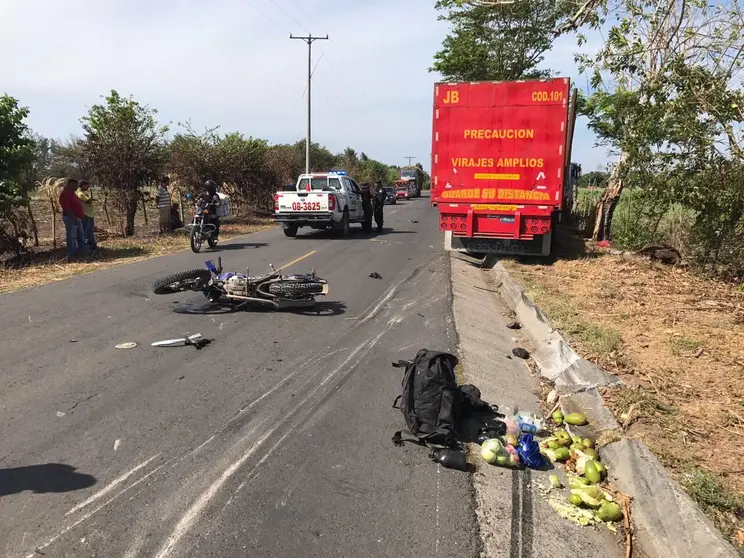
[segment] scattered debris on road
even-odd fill
[[[116,439],[113,446],[113,450],[116,452],[118,449],[121,443],[121,441],[120,439]]]
[[[419,221],[414,219],[409,220],[411,221],[411,223],[415,224],[419,223]]]
[[[133,348],[137,346],[137,342],[126,342],[115,345],[115,348],[120,349],[129,349]]]
[[[369,274],[369,277],[375,279],[381,279],[383,278],[380,274],[376,272],[373,272]]]
[[[56,414],[57,417],[60,418],[66,416],[66,413],[61,411],[57,411]]]
[[[444,448],[442,449],[432,449],[429,455],[430,459],[446,468],[469,472],[469,466],[465,452],[451,449]]]
[[[514,321],[507,324],[506,327],[513,330],[518,330],[522,328],[521,323],[517,321]]]
[[[520,347],[515,347],[517,348],[512,349],[512,354],[517,357],[523,359],[527,359],[530,357],[530,353],[527,350]]]
[[[154,342],[150,346],[157,347],[166,347],[189,346],[194,346],[198,351],[212,342],[212,340],[204,338],[200,332],[187,337],[171,339]]]
[[[617,532],[616,523],[624,519],[626,534],[630,532],[629,513],[629,498],[606,481],[607,469],[600,461],[593,440],[570,434],[562,428],[557,428],[549,435],[538,442],[535,436],[547,434],[545,423],[542,419],[529,414],[519,413],[503,420],[502,433],[489,438],[479,436],[480,454],[485,462],[493,465],[520,469],[524,467],[535,469],[555,468],[556,473],[562,470],[565,481],[556,474],[549,475],[549,486],[539,486],[539,490],[557,514],[581,526],[604,524],[613,532]],[[586,418],[579,413],[571,413],[564,418],[569,424],[586,424]],[[560,422],[553,413],[554,422],[562,424],[564,417],[560,414]]]

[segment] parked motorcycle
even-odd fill
[[[316,276],[314,270],[309,274],[283,275],[270,264],[272,272],[262,276],[250,276],[247,268],[245,274],[230,272],[223,272],[221,257],[216,267],[212,260],[205,262],[207,269],[194,269],[172,274],[156,281],[153,285],[153,292],[158,295],[172,294],[185,291],[201,291],[211,303],[225,298],[230,302],[236,303],[238,308],[244,304],[251,302],[270,304],[276,309],[312,307],[315,303],[315,296],[326,295],[328,291],[327,281]]]
[[[210,248],[216,248],[218,240],[218,233],[215,224],[207,222],[209,215],[206,202],[200,199],[196,202],[193,214],[193,222],[187,226],[190,230],[190,247],[194,253],[199,253],[205,239]]]

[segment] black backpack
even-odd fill
[[[402,382],[403,393],[394,400],[393,407],[402,411],[408,429],[417,439],[417,443],[451,446],[459,443],[457,429],[461,413],[462,396],[456,380],[455,368],[459,360],[452,354],[422,349],[417,354],[413,361],[400,361],[392,365],[397,368],[406,368]],[[392,439],[397,446],[402,444],[401,432],[396,432]]]

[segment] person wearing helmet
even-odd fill
[[[197,199],[197,201],[202,201],[205,205],[208,212],[208,222],[215,225],[215,237],[219,236],[220,224],[220,220],[217,214],[217,208],[220,203],[220,199],[217,193],[217,184],[211,179],[204,182],[204,190]]]

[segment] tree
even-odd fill
[[[18,254],[22,253],[25,236],[25,216],[18,210],[28,206],[33,185],[24,180],[24,175],[34,160],[34,144],[25,121],[29,113],[28,108],[20,106],[17,100],[7,95],[1,95],[0,100],[0,253],[10,250]]]
[[[82,146],[83,158],[90,172],[101,187],[112,191],[123,208],[126,218],[124,233],[127,237],[134,235],[134,221],[141,195],[141,187],[156,178],[163,165],[165,152],[165,134],[168,128],[159,125],[155,119],[157,111],[141,104],[131,98],[125,98],[113,89],[103,104],[94,105],[81,120],[85,134]]]
[[[604,187],[609,179],[609,173],[600,171],[592,171],[584,174],[580,177],[578,182],[578,186],[583,188],[590,187]]]
[[[457,0],[438,0],[435,7],[446,13],[438,18],[451,23],[451,30],[443,42],[442,49],[435,54],[431,71],[439,72],[448,81],[510,80],[549,77],[552,72],[548,69],[537,69],[555,39],[552,29],[569,13],[570,5],[562,1],[556,2],[552,0],[519,1],[494,7],[475,5]]]
[[[648,0],[622,0],[614,3],[600,3],[596,21],[603,21],[611,14],[616,22],[609,30],[605,44],[594,57],[577,56],[581,68],[591,71],[593,91],[583,109],[600,141],[618,153],[618,161],[610,175],[607,188],[599,203],[594,238],[610,238],[613,210],[625,185],[636,186],[651,194],[658,203],[681,203],[695,212],[697,219],[694,233],[700,236],[701,254],[716,261],[720,258],[741,258],[738,265],[744,264],[744,246],[741,240],[744,209],[744,153],[741,148],[744,98],[740,84],[744,65],[744,17],[740,2],[709,4],[700,1],[670,0],[659,3]]]

